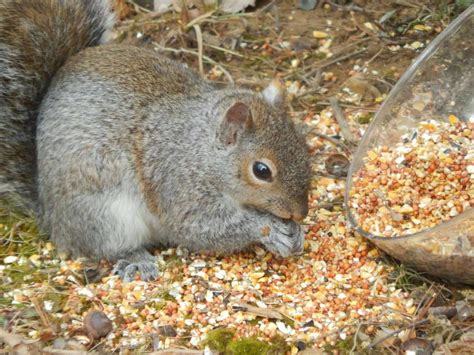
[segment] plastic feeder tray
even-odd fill
[[[474,120],[474,5],[465,11],[440,34],[435,38],[403,75],[379,110],[365,133],[353,158],[346,183],[345,198],[345,206],[348,219],[356,232],[370,240],[381,249],[404,263],[424,272],[453,282],[474,285],[474,207],[457,216],[432,228],[413,234],[397,237],[384,237],[371,234],[361,229],[350,209],[350,193],[356,172],[364,165],[363,158],[367,156],[368,150],[381,145],[389,146],[401,141],[401,136],[412,131],[420,121],[430,119],[447,120],[450,113],[464,120]]]

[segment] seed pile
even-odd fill
[[[178,345],[198,349],[212,330],[228,326],[239,337],[257,336],[262,340],[268,341],[276,335],[283,336],[290,345],[298,341],[318,346],[331,345],[352,335],[360,321],[403,323],[406,315],[413,315],[416,309],[403,292],[388,282],[389,267],[378,263],[378,252],[361,239],[350,234],[346,229],[343,214],[320,209],[317,213],[320,221],[311,225],[307,235],[304,257],[279,259],[259,248],[252,252],[223,257],[194,254],[178,249],[163,250],[157,256],[163,271],[157,281],[147,283],[138,280],[127,284],[115,276],[109,276],[96,283],[86,285],[81,277],[84,268],[79,261],[61,261],[59,272],[50,275],[50,284],[25,281],[25,286],[5,293],[5,301],[16,307],[28,307],[32,304],[44,311],[43,319],[48,319],[49,325],[29,323],[15,330],[31,339],[47,338],[54,328],[57,335],[89,345],[90,341],[82,335],[77,335],[84,326],[85,315],[93,309],[102,310],[113,323],[113,330],[104,340],[105,349],[109,351],[126,348],[139,349],[162,349]],[[33,281],[44,269],[49,269],[57,262],[46,253],[39,257],[9,259],[0,272],[4,281],[8,282],[8,275],[15,269],[35,261],[37,267],[32,270]],[[162,333],[162,329],[172,329],[171,336]]]
[[[404,135],[399,143],[391,147],[381,146],[369,151],[363,167],[358,171],[353,183],[350,206],[353,214],[362,229],[376,236],[394,237],[412,234],[437,225],[452,218],[474,206],[474,123],[461,121],[451,114],[447,122],[443,122],[432,120],[420,122],[419,126],[410,134]]]

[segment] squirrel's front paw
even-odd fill
[[[121,279],[125,282],[130,282],[134,280],[136,273],[140,273],[141,280],[146,281],[151,281],[155,280],[158,276],[158,269],[154,262],[147,260],[145,261],[131,262],[125,259],[122,259],[117,261],[112,272],[115,275],[119,275]]]
[[[302,253],[304,244],[304,232],[300,225],[292,221],[286,222],[278,219],[278,222],[268,226],[265,226],[262,232],[262,243],[266,249],[273,253],[282,257],[288,257],[288,256]]]

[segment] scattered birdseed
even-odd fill
[[[31,339],[51,338],[51,330],[42,321],[57,325],[55,335],[68,341],[84,342],[80,334],[83,329],[86,314],[99,309],[112,323],[112,331],[100,340],[102,349],[107,352],[130,349],[140,352],[164,349],[172,347],[201,348],[210,331],[227,327],[239,337],[255,336],[266,342],[278,334],[290,344],[306,344],[310,347],[333,346],[342,339],[349,339],[362,323],[402,325],[411,320],[415,307],[408,294],[397,287],[389,277],[394,268],[380,262],[379,252],[362,238],[353,234],[347,227],[342,205],[345,180],[318,176],[311,184],[309,217],[305,220],[306,236],[303,255],[284,259],[278,258],[258,246],[248,252],[225,256],[189,253],[180,248],[156,251],[157,262],[161,271],[156,282],[141,282],[138,276],[134,282],[126,283],[106,272],[96,272],[107,276],[90,284],[83,276],[91,268],[78,261],[59,261],[52,245],[48,243],[38,253],[40,262],[34,263],[23,257],[1,265],[0,276],[5,291],[2,305],[11,309],[28,308],[37,300],[55,302],[50,312],[46,312],[43,320],[30,318],[12,330]],[[339,130],[329,109],[317,114],[309,113],[304,121],[326,136],[338,136]],[[317,137],[309,141],[311,151],[315,157],[327,157],[339,152],[336,147]],[[14,282],[19,264],[29,269],[23,283]],[[319,171],[325,171],[325,159],[312,166]],[[164,335],[163,328],[173,330]]]
[[[351,192],[350,208],[359,226],[364,230],[376,236],[392,237],[412,234],[433,227],[454,217],[474,206],[474,123],[462,121],[450,114],[447,123],[433,120],[420,122],[419,126],[410,133],[403,136],[400,142],[391,147],[380,146],[368,151],[364,166],[356,174]]]
[[[332,344],[354,333],[359,322],[403,323],[406,319],[408,295],[387,280],[391,267],[380,264],[377,251],[361,238],[352,234],[345,226],[345,218],[340,207],[332,211],[317,207],[327,195],[327,186],[338,186],[331,192],[335,198],[341,198],[344,184],[343,180],[321,179],[310,195],[311,213],[306,222],[308,226],[304,255],[285,259],[278,258],[259,248],[255,251],[222,257],[184,252],[181,248],[164,250],[156,253],[161,272],[156,282],[135,281],[125,284],[116,276],[109,276],[96,283],[87,284],[80,278],[84,266],[78,261],[62,261],[56,273],[49,274],[49,282],[31,282],[4,294],[5,301],[20,306],[27,306],[38,298],[48,301],[53,289],[62,297],[48,314],[49,319],[59,323],[60,337],[79,341],[77,333],[84,327],[85,316],[92,310],[99,309],[113,324],[112,330],[102,341],[107,352],[122,349],[145,349],[151,338],[157,340],[152,343],[156,350],[177,346],[199,348],[209,332],[222,327],[230,328],[240,337],[258,336],[262,340],[269,340],[276,335],[283,336],[288,343],[301,342],[321,347]],[[31,322],[16,330],[19,334],[29,334],[29,338],[40,339],[48,330]],[[54,253],[41,254],[42,264],[30,272],[33,276],[52,265]],[[0,275],[6,281],[8,272],[18,265],[6,264]],[[176,337],[162,335],[163,326],[175,329]]]

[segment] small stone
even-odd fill
[[[101,311],[93,311],[88,313],[84,319],[84,328],[89,337],[93,339],[99,339],[104,337],[112,331],[113,325],[111,321],[106,314]]]
[[[13,256],[8,256],[4,258],[3,262],[5,263],[3,264],[11,264],[17,261],[19,257],[11,255]]]
[[[177,335],[176,329],[169,325],[166,325],[158,327],[158,334],[165,337],[176,337]]]
[[[466,321],[474,317],[474,307],[471,306],[466,302],[461,301],[456,304],[457,314],[457,319],[460,321]]]

